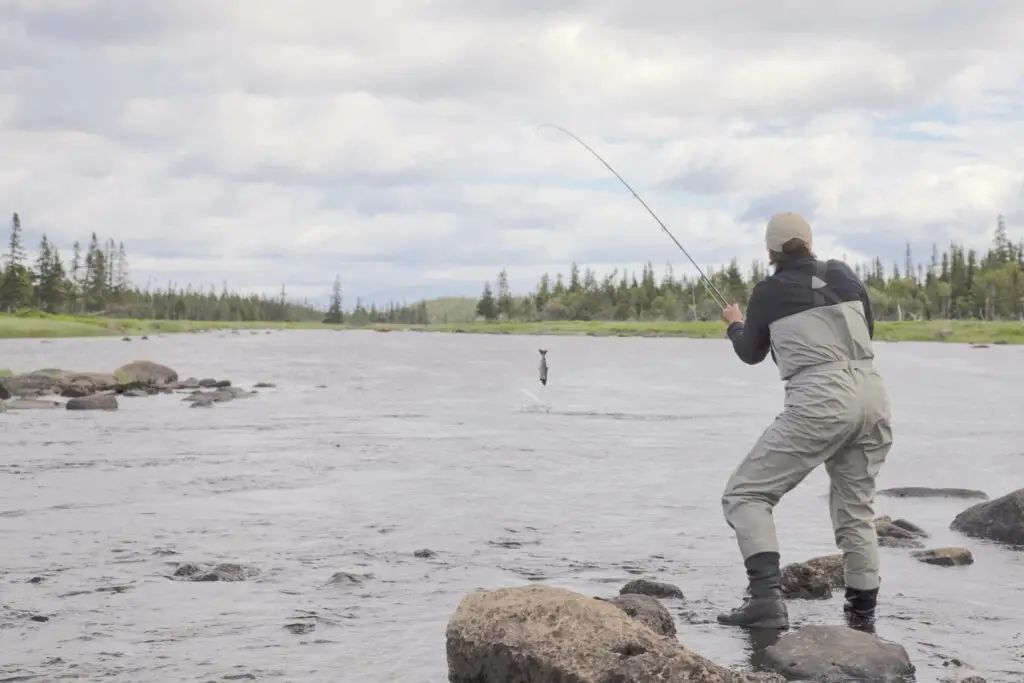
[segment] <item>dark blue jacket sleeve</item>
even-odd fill
[[[768,294],[769,281],[760,281],[754,287],[747,307],[746,318],[744,322],[734,323],[729,326],[727,332],[736,354],[743,362],[752,365],[762,362],[767,356],[771,348],[769,324],[770,320],[768,306],[769,302],[765,300]]]

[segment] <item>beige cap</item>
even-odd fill
[[[800,239],[810,248],[812,240],[812,229],[804,218],[793,212],[776,213],[769,221],[766,228],[766,245],[768,250],[774,252],[781,252],[784,244],[793,239]]]

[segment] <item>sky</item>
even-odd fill
[[[1011,238],[1024,237],[1024,1],[868,0],[828,4],[811,0],[372,0],[1,0],[0,22],[0,214],[19,213],[30,247],[45,233],[69,259],[71,244],[90,235],[124,241],[135,284],[174,282],[273,293],[323,302],[340,274],[347,303],[476,294],[505,267],[514,291],[529,291],[543,272],[567,271],[573,261],[602,273],[651,261],[659,273],[670,262],[677,276],[696,272],[641,205],[584,147],[542,123],[562,125],[586,141],[632,185],[702,267],[764,258],[763,225],[775,211],[799,211],[812,223],[820,256],[902,263],[906,243],[926,262],[933,242],[987,248],[999,213],[1006,215]]]

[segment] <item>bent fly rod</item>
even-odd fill
[[[586,149],[617,177],[620,181],[645,208],[695,268],[698,272],[704,283],[718,304],[724,309],[728,304],[726,299],[682,245],[648,205],[644,201],[622,176],[595,151],[580,138],[566,129],[549,123],[540,125],[537,129],[548,127],[561,131],[575,140]]]

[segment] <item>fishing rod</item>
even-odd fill
[[[538,129],[549,127],[561,131],[575,140],[597,158],[608,170],[612,172],[644,207],[696,269],[708,289],[712,294],[718,304],[724,309],[728,304],[726,299],[682,245],[654,212],[628,183],[600,155],[576,135],[566,129],[554,124],[541,124]]]

